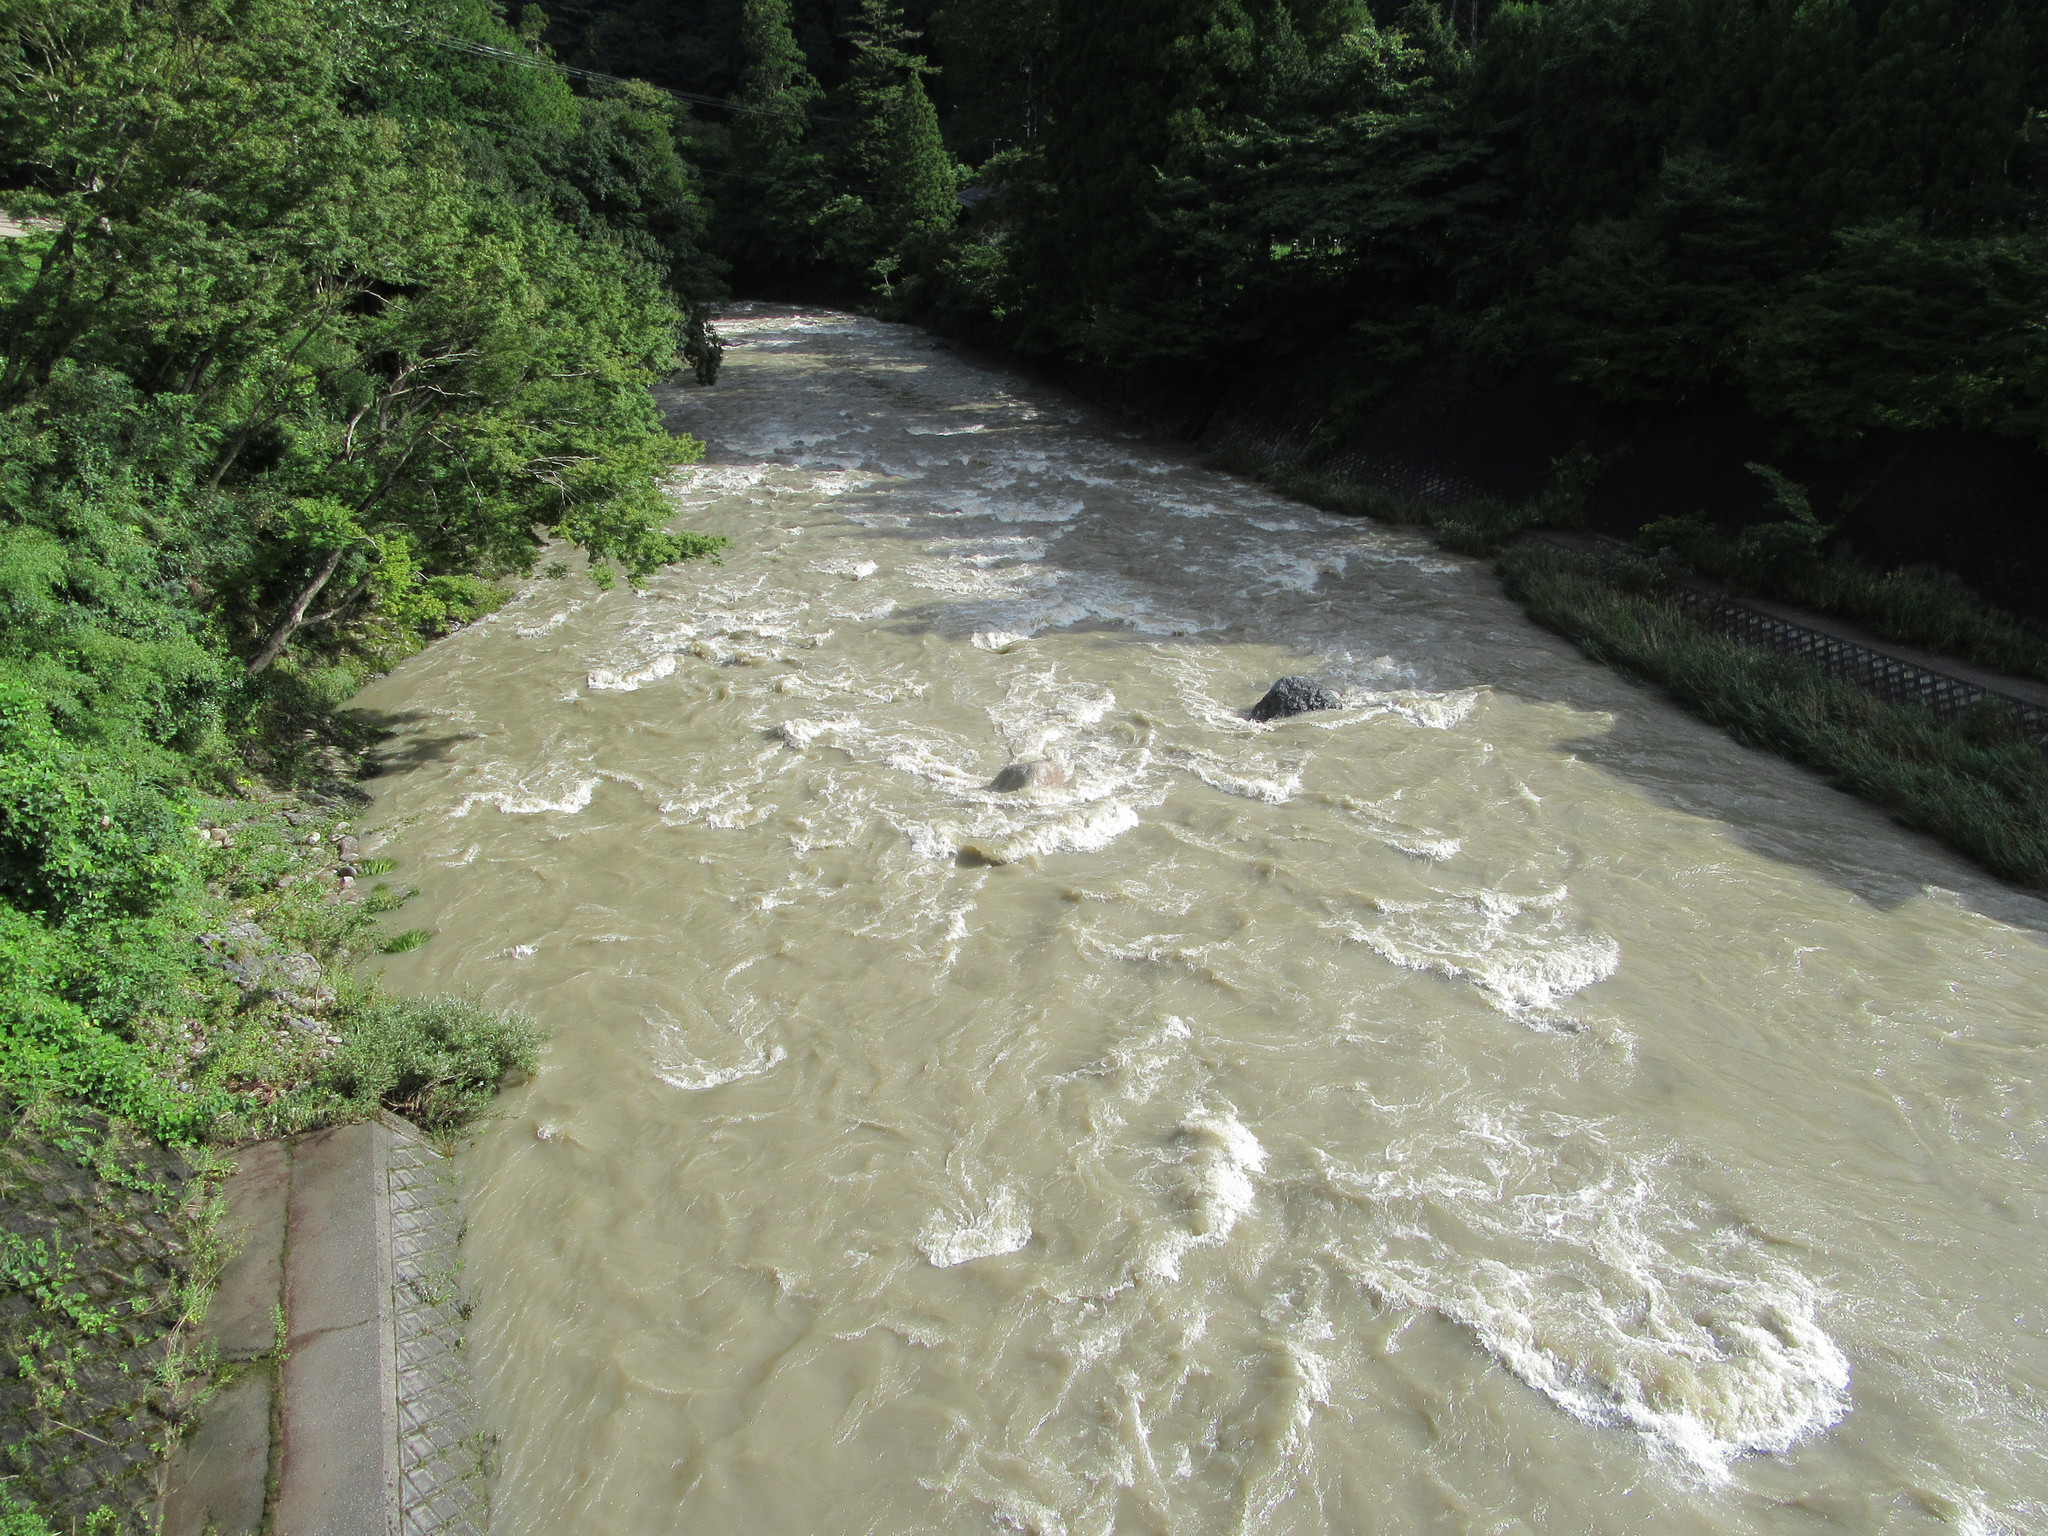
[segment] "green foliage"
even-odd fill
[[[1875,570],[1851,558],[1830,558],[1795,573],[1782,590],[1788,599],[1867,625],[1884,637],[1950,657],[2048,682],[2048,631],[1986,606],[1966,584],[1951,574],[1927,569]]]
[[[379,999],[360,1008],[352,1019],[342,1047],[322,1075],[319,1087],[340,1097],[352,1113],[365,1114],[382,1105],[394,1107],[429,1130],[452,1129],[480,1112],[507,1074],[532,1072],[542,1034],[531,1021],[489,1010],[459,998]]]
[[[1697,569],[1748,592],[1786,591],[1801,584],[1801,577],[1820,562],[1822,547],[1834,529],[1817,518],[1805,489],[1771,466],[1751,462],[1746,467],[1766,485],[1770,505],[1777,517],[1749,525],[1732,537],[1726,536],[1705,518],[1695,515],[1658,519],[1641,528],[1637,543],[1646,550],[1670,550]]]
[[[536,47],[482,0],[364,10],[347,0],[0,0],[0,201],[30,232],[0,243],[0,1090],[36,1100],[82,1102],[174,1139],[233,1122],[270,1074],[303,1085],[313,1039],[248,1035],[194,933],[299,873],[284,843],[255,838],[231,855],[197,837],[198,791],[229,786],[253,768],[307,775],[341,730],[323,715],[370,672],[492,609],[554,540],[580,545],[600,585],[715,552],[719,541],[675,530],[658,482],[703,445],[667,434],[648,387],[683,365],[708,381],[719,357],[707,310],[720,291],[684,123],[671,99],[634,87],[578,97],[558,75],[438,47],[444,35],[515,51]],[[335,960],[370,943],[335,932],[320,941]],[[181,1028],[203,1069],[165,1054]]]
[[[897,0],[861,0],[845,31],[850,62],[840,90],[823,92],[796,38],[788,0],[743,0],[740,32],[744,63],[734,100],[743,104],[728,132],[729,159],[720,199],[720,243],[741,270],[773,285],[795,280],[853,295],[904,301],[896,277],[926,268],[958,217],[958,170],[925,83],[934,70],[917,48],[920,34],[906,27]]]
[[[2048,280],[2040,234],[2048,167],[2037,105],[2048,82],[2048,52],[2014,0],[1572,0],[1507,4],[1455,28],[1432,0],[1375,7],[1335,0],[1048,0],[1024,6],[953,0],[935,13],[942,91],[956,147],[986,146],[979,181],[994,197],[931,259],[912,303],[949,324],[1020,348],[1119,371],[1220,382],[1234,368],[1335,358],[1354,407],[1378,398],[1423,356],[1447,358],[1475,377],[1534,361],[1621,402],[1679,402],[1709,390],[1740,390],[1805,449],[1837,448],[1875,430],[1960,427],[2048,441],[2048,335],[2037,322]]]
[[[1499,563],[1504,584],[1538,621],[1577,642],[1590,656],[1662,687],[1679,703],[1745,742],[1807,764],[1839,786],[1887,808],[1903,823],[1937,837],[2007,880],[2048,889],[2048,762],[2001,708],[1945,725],[1922,707],[1885,705],[1858,689],[1829,679],[1809,662],[1760,651],[1710,633],[1659,596],[1664,573],[1640,556],[1591,561],[1551,548],[1523,545],[1508,552]]]
[[[1219,388],[1234,370],[1317,359],[1342,371],[1345,410],[1371,405],[1425,357],[1473,379],[1536,363],[1620,402],[1681,402],[1707,391],[1736,391],[1784,426],[1787,446],[1832,450],[1878,430],[1953,428],[2048,442],[2048,334],[2039,323],[2048,191],[2048,48],[2025,0],[1509,0],[1501,5],[1351,0],[939,0],[926,47],[885,0],[744,0],[715,26],[702,0],[569,0],[582,37],[616,36],[615,67],[643,56],[658,32],[690,36],[698,62],[668,83],[733,92],[754,110],[732,116],[718,198],[719,243],[749,281],[871,299],[1014,349],[1190,388]],[[972,165],[969,217],[945,206],[946,159],[912,82],[928,86],[945,146]]]
[[[4,1485],[0,1485],[0,1536],[56,1536],[41,1515],[15,1501]]]
[[[825,158],[818,145],[810,141],[809,114],[822,94],[792,31],[789,0],[743,0],[740,44],[744,66],[734,99],[743,104],[730,129],[728,166],[718,205],[719,244],[743,270],[757,274],[781,274],[803,269],[819,257],[817,223],[829,193]]]
[[[116,1326],[116,1317],[94,1303],[90,1295],[79,1287],[78,1265],[58,1241],[24,1237],[10,1231],[0,1231],[0,1282],[26,1296],[39,1309],[86,1334],[106,1333]]]
[[[854,114],[854,125],[839,159],[839,191],[819,213],[825,255],[855,270],[873,273],[880,288],[890,289],[892,274],[907,261],[921,256],[954,225],[958,212],[956,167],[940,133],[937,115],[923,83],[931,67],[907,48],[918,36],[904,28],[897,0],[863,0],[853,39],[856,51],[847,92]]]

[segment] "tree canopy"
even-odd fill
[[[496,578],[530,572],[553,543],[579,548],[601,584],[714,551],[716,541],[674,530],[659,480],[702,447],[665,431],[649,385],[684,368],[708,378],[718,364],[708,307],[723,291],[678,107],[645,87],[577,95],[484,0],[364,8],[344,0],[0,0],[0,205],[19,231],[0,246],[0,854],[0,1091],[36,1063],[110,1073],[123,1023],[191,950],[170,940],[198,897],[190,792],[229,782],[282,722],[343,698],[364,675],[500,601]],[[511,59],[462,53],[449,40],[504,50]]]

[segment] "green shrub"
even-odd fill
[[[55,1536],[53,1529],[39,1514],[16,1501],[3,1484],[0,1484],[0,1536]]]
[[[481,1111],[507,1076],[532,1072],[543,1036],[537,1025],[523,1017],[497,1012],[462,998],[371,998],[357,1006],[343,1028],[343,1045],[321,1075],[317,1086],[339,1099],[351,1114],[366,1114],[383,1105],[435,1132],[454,1129]]]

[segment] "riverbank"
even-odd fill
[[[245,779],[241,796],[193,796],[175,857],[190,874],[184,898],[153,925],[150,981],[118,1032],[73,1018],[68,1028],[0,1033],[8,1075],[0,1110],[0,1346],[19,1366],[0,1393],[7,1451],[0,1496],[8,1536],[54,1531],[151,1532],[164,1466],[198,1411],[254,1368],[248,1350],[225,1356],[205,1338],[211,1283],[235,1246],[219,1233],[221,1182],[235,1167],[241,1147],[399,1111],[433,1135],[452,1136],[483,1107],[506,1074],[531,1069],[538,1037],[533,1025],[459,998],[394,998],[361,968],[370,956],[415,948],[429,936],[391,921],[409,892],[387,880],[392,863],[363,856],[354,821],[366,799],[352,780],[364,760],[334,745],[332,761],[352,771],[294,790]]]
[[[1491,559],[1506,591],[1538,622],[1749,745],[1782,754],[2022,887],[2048,890],[2048,761],[2015,712],[1994,700],[1946,718],[1919,704],[1887,702],[1834,677],[1808,658],[1768,654],[1716,630],[1682,600],[1684,583],[1702,572],[1727,577],[1741,546],[1700,529],[1692,546],[1708,558],[1688,560],[1675,549],[1589,541],[1581,548],[1523,535],[1580,524],[1587,487],[1569,480],[1521,501],[1479,496],[1447,476],[1432,485],[1413,475],[1338,473],[1279,457],[1225,434],[1212,450],[1217,462],[1326,509],[1429,529],[1447,549]],[[1888,580],[1840,556],[1825,565],[1816,559],[1751,576],[1770,589],[1841,594],[1848,617],[1873,623],[1891,639],[1952,644],[1962,663],[1984,662],[2048,674],[2048,643],[2030,626],[1973,599],[1960,585],[1910,573]]]

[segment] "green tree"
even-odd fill
[[[744,271],[780,277],[809,268],[818,257],[817,221],[828,192],[823,154],[810,140],[810,113],[822,94],[792,30],[789,0],[743,0],[740,40],[745,64],[734,99],[740,106],[730,129],[730,156],[720,202],[720,244]]]
[[[193,824],[195,785],[223,787],[371,671],[500,599],[492,578],[529,571],[555,540],[581,547],[601,582],[713,551],[718,541],[672,530],[661,477],[702,447],[666,433],[650,389],[683,359],[715,365],[715,340],[701,322],[717,281],[701,242],[702,211],[671,103],[636,89],[580,98],[552,73],[442,47],[447,34],[545,61],[478,0],[442,7],[401,0],[374,17],[351,0],[0,0],[0,206],[29,230],[0,244],[0,1092],[69,1095],[169,1134],[190,1134],[222,1108],[212,1097],[170,1092],[130,1035],[152,1013],[175,1018],[209,987],[193,938],[208,902]]]
[[[846,91],[855,118],[838,165],[840,193],[826,205],[821,217],[828,253],[857,272],[870,275],[886,290],[896,269],[921,259],[958,218],[957,164],[945,144],[925,82],[933,67],[910,48],[920,35],[905,28],[897,0],[863,0],[853,34],[855,52]]]

